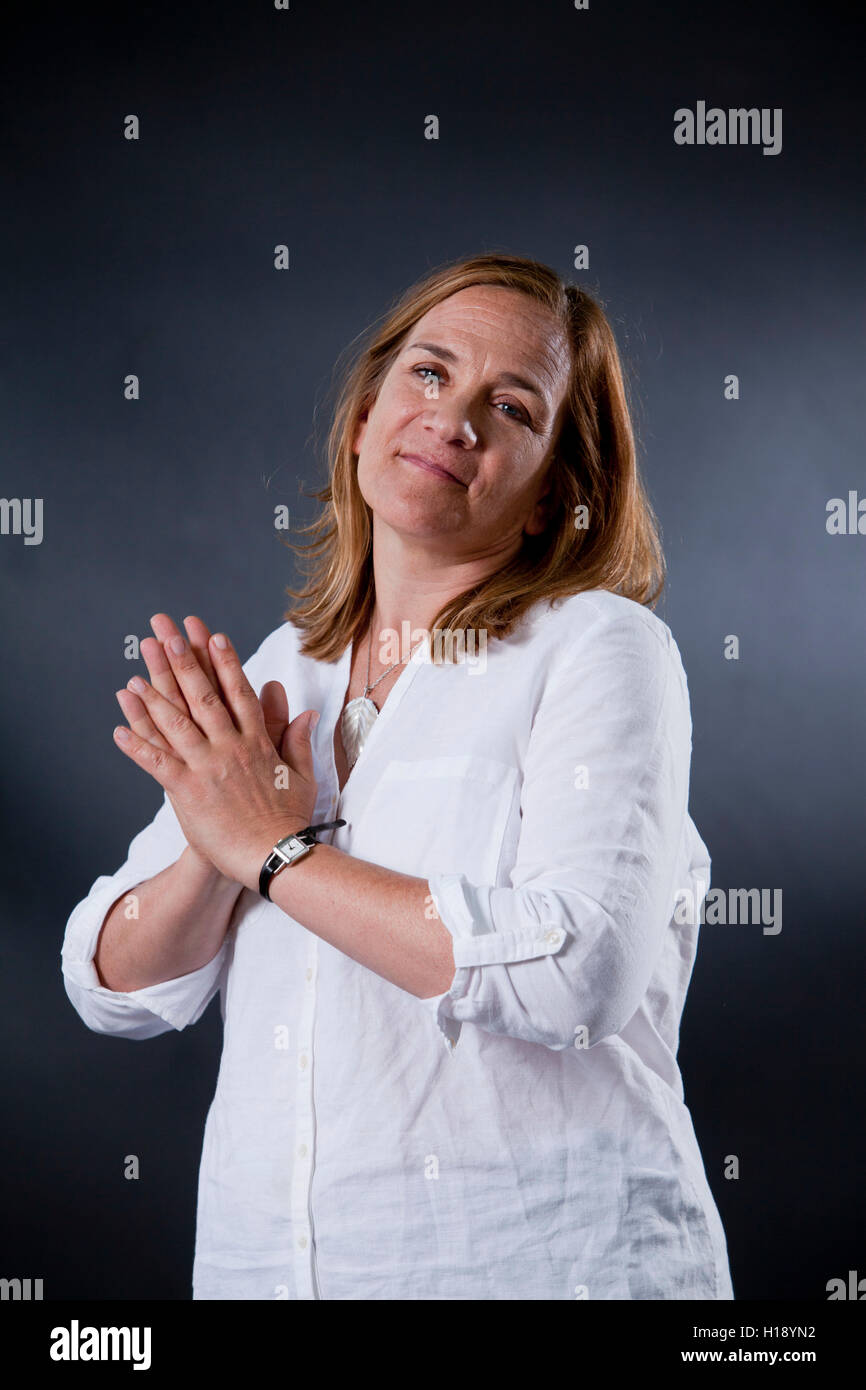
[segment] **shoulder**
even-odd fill
[[[282,679],[280,672],[285,673],[296,664],[299,658],[299,631],[288,619],[267,634],[250,656],[243,661],[243,669],[251,684],[259,687],[269,679]]]
[[[562,673],[564,680],[577,680],[582,685],[610,689],[611,685],[621,685],[652,700],[653,689],[661,699],[665,689],[678,689],[688,706],[688,686],[680,652],[669,625],[649,609],[633,600],[603,589],[592,589],[554,602],[544,601],[531,611],[532,646],[537,646],[539,664],[546,667],[549,678]]]
[[[649,656],[654,653],[665,658],[676,645],[669,626],[649,609],[633,600],[602,589],[593,589],[569,596],[561,600],[543,601],[532,610],[530,622],[535,640],[550,647],[552,652],[558,652],[566,663],[583,651],[599,643],[644,648]]]
[[[293,692],[295,701],[300,700],[317,707],[320,701],[326,697],[340,668],[341,657],[334,662],[322,662],[302,653],[303,632],[290,620],[285,620],[268,634],[242,665],[248,680],[260,695],[263,684],[269,681],[281,682],[288,692]]]

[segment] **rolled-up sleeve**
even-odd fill
[[[229,952],[228,933],[213,960],[191,973],[135,991],[126,992],[112,991],[101,985],[93,962],[101,928],[112,904],[177,860],[188,844],[167,795],[162,804],[154,819],[132,839],[125,862],[113,875],[97,877],[86,896],[73,910],[67,922],[61,952],[61,964],[65,990],[75,1009],[92,1031],[145,1040],[172,1029],[181,1030],[199,1019],[223,981]],[[257,695],[271,674],[291,627],[286,623],[268,635],[242,667]]]
[[[218,988],[225,962],[227,946],[226,941],[211,961],[194,972],[138,990],[126,992],[110,990],[101,984],[93,961],[102,924],[113,903],[178,859],[187,842],[167,797],[153,820],[131,840],[126,861],[114,875],[97,877],[86,896],[73,910],[66,925],[61,953],[61,964],[65,990],[76,1011],[92,1031],[145,1040],[173,1028],[179,1030],[197,1021]]]
[[[508,885],[473,884],[464,874],[438,873],[428,879],[434,907],[453,938],[455,975],[447,992],[422,1001],[453,1049],[464,1023],[560,1051],[576,1043],[589,1047],[624,1028],[646,993],[673,915],[678,852],[687,817],[692,730],[687,683],[678,650],[666,625],[642,611],[605,611],[549,675],[535,712],[526,754],[520,805],[522,819],[517,854]]]

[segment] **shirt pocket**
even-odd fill
[[[438,756],[413,760],[391,760],[384,769],[364,808],[352,819],[350,854],[399,872],[425,877],[434,872],[464,874],[471,882],[495,885],[503,842],[518,783],[518,770],[511,765],[480,754]]]

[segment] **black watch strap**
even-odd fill
[[[259,874],[259,893],[270,902],[269,885],[274,876],[283,868],[308,853],[317,842],[316,837],[317,832],[335,828],[347,824],[343,818],[334,821],[308,826],[296,832],[292,832],[277,843],[265,859]]]

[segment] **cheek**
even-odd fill
[[[388,416],[389,426],[393,429],[403,427],[406,423],[423,414],[428,405],[423,398],[414,393],[404,391],[395,392],[388,402]]]
[[[368,433],[365,443],[365,447],[359,456],[357,466],[357,481],[359,489],[365,501],[370,505],[374,490],[378,471],[375,461],[375,454],[369,453],[369,446],[371,437]]]
[[[409,437],[417,441],[417,431],[410,435],[407,431],[414,425],[421,413],[416,402],[394,398],[382,403],[383,408],[372,422],[365,441],[368,452],[374,461],[384,463],[400,448],[406,448]]]
[[[535,485],[533,468],[518,453],[504,455],[496,460],[491,466],[482,468],[472,487],[472,496],[489,495],[490,505],[502,516],[523,511],[532,499]]]

